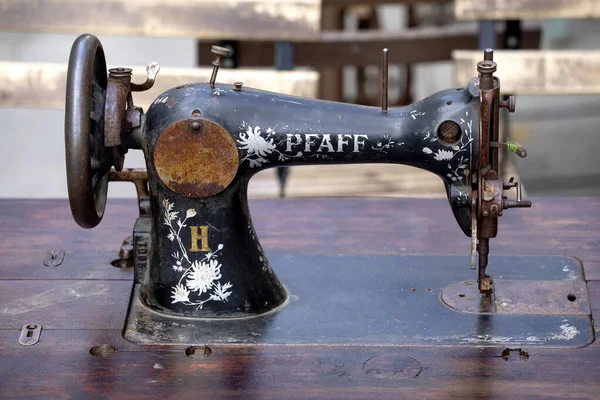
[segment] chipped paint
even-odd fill
[[[540,343],[544,341],[536,336],[518,337],[488,335],[478,334],[480,335],[468,336],[463,335],[441,336],[436,336],[422,339],[426,341],[439,342],[453,342],[458,341],[463,343],[478,344],[518,343],[522,343],[526,342],[533,343]]]
[[[485,335],[477,335],[474,337],[468,337],[461,339],[463,342],[472,343],[479,343],[483,344],[494,343],[505,343],[518,341],[519,340],[512,337],[501,336]]]
[[[567,265],[565,265],[562,269],[562,271],[567,273],[568,279],[569,280],[575,280],[577,279],[577,275],[575,271],[571,270],[569,266]]]
[[[550,339],[565,340],[571,340],[575,338],[580,332],[577,328],[572,326],[568,324],[564,324],[559,326],[561,330],[561,332],[550,337]]]
[[[290,103],[291,104],[302,105],[302,103],[294,101],[287,100],[278,98],[274,98],[273,101],[276,102]]]

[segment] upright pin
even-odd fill
[[[493,74],[497,71],[497,64],[493,60],[493,49],[488,48],[484,50],[484,60],[477,63],[477,68],[479,75],[479,86],[481,90],[489,90],[493,89],[494,85],[494,78]]]
[[[212,45],[211,51],[215,56],[215,60],[212,62],[213,68],[212,74],[210,80],[210,87],[214,87],[215,82],[218,70],[221,64],[221,58],[229,56],[230,50],[223,47]]]
[[[381,108],[383,112],[387,112],[388,108],[388,49],[384,48],[382,51],[382,56],[381,79]]]
[[[493,61],[493,49],[490,48],[486,48],[484,51],[484,61]]]

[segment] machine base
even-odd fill
[[[404,346],[441,345],[531,347],[582,347],[594,341],[594,334],[581,263],[575,258],[560,256],[491,256],[488,270],[494,278],[498,291],[492,300],[494,307],[476,307],[480,300],[471,290],[460,294],[456,284],[472,286],[477,272],[470,270],[468,256],[403,256],[311,255],[295,256],[270,254],[270,260],[279,278],[287,287],[289,298],[279,309],[265,315],[234,319],[203,319],[165,315],[151,310],[140,301],[140,284],[134,287],[123,337],[136,344],[159,345],[258,344],[323,345],[379,345]],[[448,301],[455,295],[461,297],[455,301]]]

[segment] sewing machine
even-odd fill
[[[75,42],[70,55],[66,105],[66,157],[70,204],[74,220],[83,228],[94,228],[103,218],[109,181],[134,181],[138,194],[139,216],[134,226],[131,256],[136,278],[123,337],[137,344],[193,343],[199,341],[223,343],[270,342],[301,341],[288,325],[297,324],[311,312],[315,313],[325,291],[356,290],[339,284],[325,288],[321,280],[343,281],[347,272],[359,287],[364,277],[354,273],[367,267],[381,281],[402,273],[401,264],[410,264],[427,276],[432,265],[442,268],[456,266],[467,275],[442,283],[441,301],[432,297],[427,307],[441,307],[446,315],[531,314],[531,310],[507,309],[496,300],[496,284],[487,271],[490,239],[497,236],[499,219],[510,208],[531,206],[531,202],[522,199],[519,183],[500,175],[499,156],[506,150],[525,158],[526,150],[514,142],[499,142],[499,109],[515,110],[515,98],[502,99],[492,50],[485,50],[475,76],[466,88],[444,90],[407,107],[387,109],[387,49],[382,54],[382,108],[353,105],[291,96],[247,88],[242,82],[217,83],[220,60],[228,50],[213,45],[214,69],[208,82],[178,86],[159,95],[146,112],[134,104],[135,92],[151,89],[160,67],[155,63],[148,64],[146,83],[132,83],[130,68],[107,69],[102,47],[96,36],[82,35]],[[438,175],[445,185],[449,208],[472,248],[469,258],[436,256],[352,258],[292,258],[278,255],[268,260],[258,239],[248,207],[247,186],[253,175],[267,168],[315,164],[349,164],[354,163],[392,163],[412,165]],[[125,154],[130,150],[143,150],[147,167],[146,171],[122,169]],[[554,318],[568,316],[581,332],[589,322],[582,314],[563,307]],[[341,310],[349,298],[332,303],[328,319]],[[391,328],[372,340],[376,343],[395,335]],[[515,296],[510,304],[532,304],[532,299]],[[550,325],[548,320],[532,324],[534,332]],[[299,310],[300,303],[314,297],[319,299]],[[284,271],[290,278],[280,280],[273,270]],[[556,292],[556,286],[545,285],[545,293]],[[386,299],[392,307],[400,301],[394,297]],[[512,264],[515,260],[506,258],[497,265]],[[504,305],[508,294],[514,286],[502,294]],[[315,229],[328,230],[316,221]],[[426,283],[422,292],[433,291]],[[304,279],[306,286],[293,286]],[[553,337],[548,329],[546,343]],[[432,255],[437,244],[431,243]]]

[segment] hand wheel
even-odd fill
[[[94,228],[101,220],[105,211],[110,165],[110,150],[104,146],[104,113],[107,83],[107,71],[105,58],[102,46],[97,37],[85,33],[76,39],[71,50],[68,67],[67,80],[65,124],[65,141],[68,193],[72,214],[77,224],[84,228]]]

